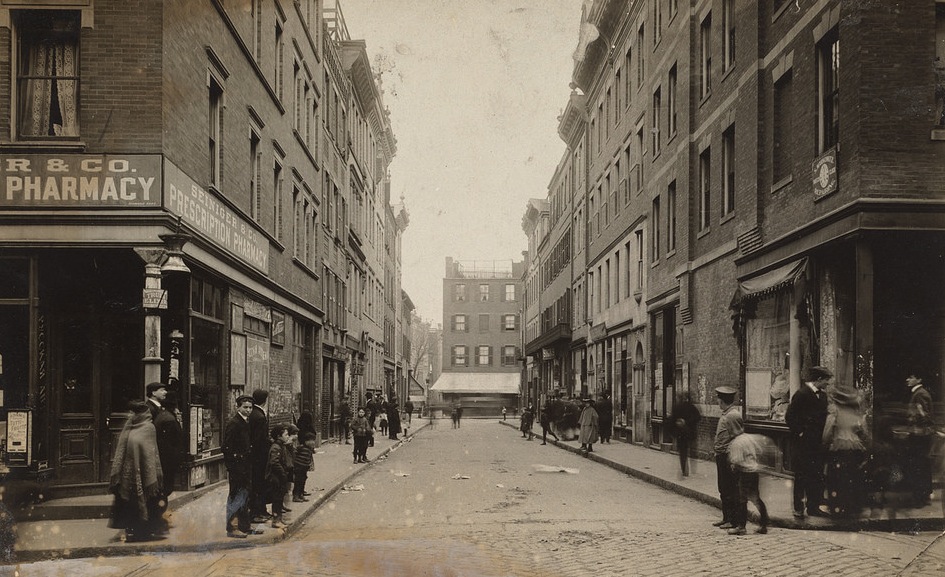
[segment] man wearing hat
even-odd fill
[[[158,382],[153,382],[146,385],[147,406],[151,413],[153,425],[155,429],[159,458],[163,476],[163,497],[161,501],[162,513],[167,509],[169,495],[174,491],[177,471],[181,460],[181,447],[182,429],[175,415],[164,405],[168,394],[166,384]],[[168,528],[165,520],[162,524],[162,531],[166,532]]]
[[[725,529],[736,529],[739,517],[738,509],[739,505],[738,478],[729,461],[729,447],[733,439],[744,432],[743,422],[740,407],[735,405],[736,389],[730,386],[720,386],[715,389],[722,414],[717,424],[714,447],[717,469],[717,483],[721,501],[723,517],[721,521],[714,522],[713,525]]]
[[[225,465],[228,473],[229,491],[226,506],[226,529],[228,537],[245,538],[254,531],[251,526],[250,496],[252,484],[252,449],[250,433],[249,416],[253,409],[253,396],[243,395],[236,399],[236,412],[228,421],[225,429],[222,447]]]
[[[590,396],[582,398],[583,408],[579,418],[580,429],[579,436],[579,441],[581,444],[581,449],[588,453],[593,452],[593,443],[597,442],[599,438],[599,415]]]
[[[813,516],[826,516],[827,514],[821,507],[823,503],[825,454],[822,441],[828,410],[828,399],[824,391],[834,375],[827,367],[815,366],[808,370],[808,380],[794,393],[785,415],[785,420],[792,434],[792,467],[794,471],[793,492],[793,513],[795,518],[803,518],[806,504],[806,514]]]
[[[910,399],[908,405],[908,419],[910,427],[909,443],[907,449],[907,456],[908,470],[906,475],[914,506],[923,507],[929,504],[932,491],[932,470],[930,457],[932,436],[936,427],[932,418],[932,401],[930,393],[924,386],[922,378],[915,373],[911,373],[906,380],[906,385],[910,390]]]

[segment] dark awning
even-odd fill
[[[757,298],[776,292],[784,287],[792,285],[799,279],[804,276],[809,260],[805,257],[760,275],[740,281],[731,302],[730,308],[738,308],[746,299]]]

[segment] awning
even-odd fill
[[[730,308],[737,309],[746,299],[759,297],[776,292],[784,287],[792,285],[799,279],[805,276],[808,261],[806,257],[760,275],[740,281],[731,302]]]
[[[443,393],[459,393],[466,394],[473,393],[496,394],[519,394],[521,378],[519,372],[505,372],[503,373],[441,373],[435,384],[431,386],[431,391]]]

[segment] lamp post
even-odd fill
[[[145,311],[144,326],[144,355],[142,359],[144,381],[143,386],[148,383],[160,381],[163,359],[161,355],[161,321],[160,310],[167,309],[167,291],[162,288],[162,274],[176,272],[190,273],[190,270],[182,260],[183,247],[191,236],[178,233],[159,235],[165,246],[161,248],[136,248],[135,252],[145,263],[145,278],[142,296],[142,307]]]

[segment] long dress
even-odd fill
[[[153,537],[161,528],[161,501],[163,497],[163,477],[158,452],[155,429],[148,411],[132,413],[119,437],[111,469],[109,489],[115,495],[109,525],[114,528],[124,528],[127,540],[139,540]]]
[[[598,441],[599,437],[599,416],[596,410],[593,406],[589,405],[583,408],[579,421],[580,426],[579,441],[582,446],[589,446]]]

